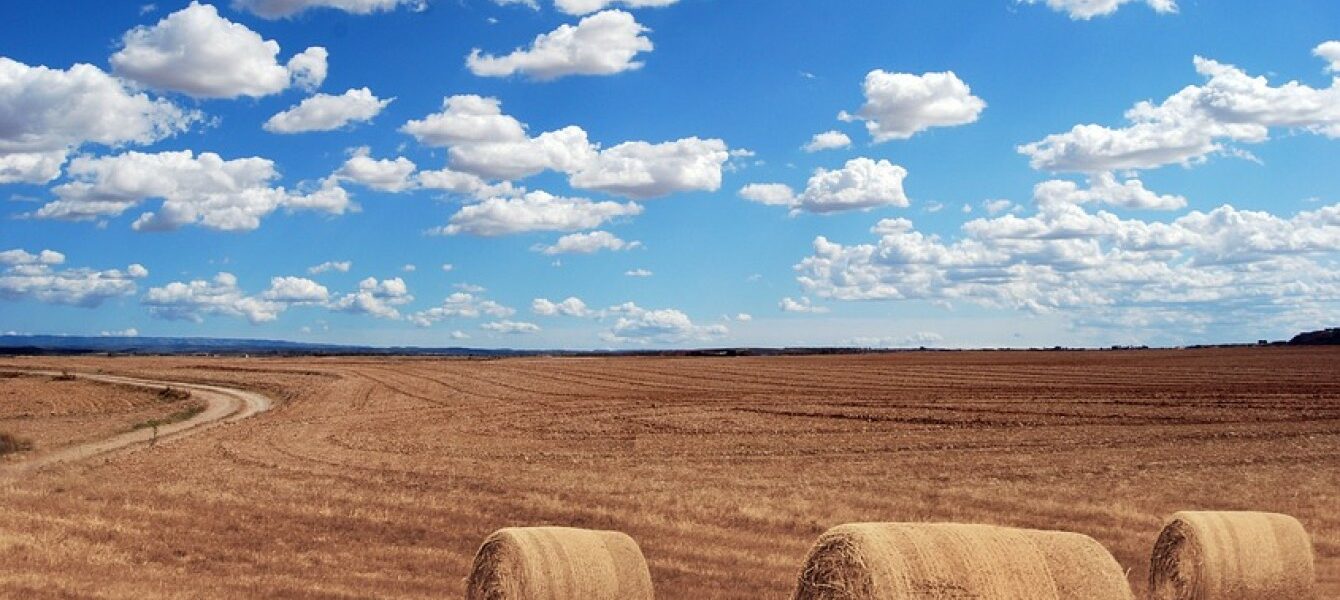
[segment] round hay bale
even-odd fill
[[[836,526],[821,536],[807,556],[793,600],[989,599],[994,600],[1134,600],[1123,571],[1109,552],[1092,538],[1076,533],[1025,530],[984,525],[871,523]]]
[[[1155,600],[1304,600],[1315,598],[1315,582],[1313,550],[1308,533],[1295,518],[1282,514],[1251,512],[1188,512],[1175,513],[1162,531],[1152,552],[1150,574],[1150,595]]]
[[[478,551],[467,584],[466,600],[651,600],[653,596],[649,569],[638,545],[631,537],[619,532],[554,527],[503,528],[487,538]]]

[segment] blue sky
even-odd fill
[[[1326,0],[1267,3],[1244,0],[948,0],[939,2],[659,0],[261,0],[139,3],[91,1],[9,3],[0,34],[0,332],[252,337],[341,343],[566,348],[752,345],[984,346],[1178,344],[1287,337],[1298,330],[1335,325],[1340,312],[1340,151],[1340,5]]]

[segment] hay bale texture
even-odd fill
[[[1110,553],[1092,538],[1076,533],[1026,530],[983,525],[870,523],[837,526],[822,535],[808,554],[793,600],[958,600],[969,599],[1014,600],[1133,600],[1133,594],[1122,570]]]
[[[502,529],[489,536],[478,551],[467,584],[466,600],[651,600],[653,596],[650,571],[638,545],[631,537],[619,532],[550,527]]]
[[[1174,514],[1162,531],[1152,552],[1150,575],[1150,595],[1155,600],[1308,600],[1316,598],[1313,550],[1308,533],[1295,518],[1282,514],[1251,512],[1180,512]]]

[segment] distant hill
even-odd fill
[[[1329,328],[1321,330],[1301,333],[1292,338],[1288,343],[1291,345],[1340,345],[1340,328]]]

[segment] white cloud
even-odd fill
[[[816,313],[820,314],[829,312],[829,308],[813,305],[811,300],[807,297],[802,297],[798,299],[794,299],[790,297],[784,297],[779,303],[779,307],[783,312],[802,313]]]
[[[404,281],[398,277],[379,281],[375,278],[370,277],[360,281],[358,291],[347,294],[329,303],[328,307],[333,310],[357,314],[367,314],[375,317],[396,320],[400,318],[400,314],[395,307],[405,305],[414,300]]]
[[[571,15],[584,15],[599,11],[615,5],[622,5],[632,9],[655,7],[663,7],[675,4],[679,0],[555,0],[554,5],[559,11]]]
[[[458,283],[453,285],[453,288],[465,292],[472,294],[480,294],[488,290],[484,287],[479,285],[468,283]]]
[[[540,331],[541,329],[538,325],[526,322],[516,322],[508,320],[502,320],[483,324],[479,328],[500,334],[517,335],[532,334]]]
[[[157,99],[128,89],[118,80],[91,65],[78,63],[67,70],[28,65],[0,56],[0,183],[45,183],[57,177],[68,153],[89,142],[115,148],[130,144],[149,144],[185,130],[202,117],[199,112],[185,110],[164,99]]]
[[[750,184],[740,190],[739,195],[748,200],[765,204],[791,207],[793,212],[802,211],[822,213],[869,209],[880,206],[906,207],[909,203],[903,188],[903,181],[908,174],[905,169],[886,160],[875,161],[869,158],[859,157],[848,161],[843,168],[835,170],[817,169],[807,183],[806,189],[798,195],[788,186],[781,184]]]
[[[275,277],[271,279],[271,287],[261,295],[263,299],[287,304],[308,303],[325,303],[329,298],[329,290],[324,286],[308,278],[291,277]]]
[[[486,316],[498,318],[505,318],[514,315],[516,311],[492,300],[482,298],[476,295],[481,292],[457,292],[450,295],[439,306],[415,313],[408,318],[411,322],[421,327],[428,327],[437,322],[451,318],[477,319]]]
[[[417,180],[410,178],[417,166],[411,161],[403,157],[393,159],[374,159],[370,157],[370,149],[365,146],[354,150],[353,154],[333,175],[341,181],[352,181],[376,190],[388,192],[400,192],[413,188]]]
[[[1083,191],[1074,182],[1063,180],[1053,180],[1041,183],[1034,189],[1034,197],[1039,204],[1062,203],[1080,204],[1095,203],[1131,209],[1158,210],[1176,210],[1184,208],[1188,203],[1185,197],[1173,195],[1161,195],[1145,188],[1143,182],[1137,179],[1130,179],[1120,183],[1112,173],[1098,173],[1088,179],[1089,188]]]
[[[275,321],[279,315],[287,307],[287,303],[248,296],[238,287],[236,276],[222,271],[211,280],[195,280],[188,282],[172,282],[164,286],[149,289],[140,302],[148,308],[152,316],[172,320],[186,320],[199,323],[208,315],[218,315],[244,317],[253,324]]]
[[[532,191],[519,198],[492,198],[479,203],[465,206],[452,216],[448,225],[435,231],[446,235],[469,234],[483,236],[496,236],[535,231],[568,231],[593,228],[617,217],[639,215],[643,210],[635,203],[622,204],[610,201],[597,202],[582,198],[559,197],[542,191]]]
[[[515,195],[516,189],[507,185],[487,186],[485,179],[515,180],[550,170],[565,173],[574,188],[599,190],[641,200],[685,191],[714,191],[720,188],[723,167],[732,155],[722,140],[691,137],[663,143],[627,142],[602,150],[590,141],[585,130],[572,125],[530,137],[524,124],[512,116],[503,113],[498,99],[471,95],[446,97],[441,111],[406,123],[401,130],[427,146],[448,148],[450,169],[419,174],[420,185],[474,196]]]
[[[413,264],[406,264],[401,267],[401,271],[408,273],[414,272],[417,270],[417,266]]]
[[[0,253],[0,265],[17,266],[40,265],[56,265],[63,264],[66,258],[62,253],[45,249],[36,254],[30,253],[22,249],[11,249]]]
[[[1106,16],[1114,13],[1124,4],[1135,2],[1143,2],[1159,13],[1169,14],[1177,12],[1178,8],[1175,0],[1018,0],[1025,3],[1030,4],[1045,3],[1048,7],[1056,11],[1068,13],[1072,19],[1081,20],[1087,20],[1099,16]]]
[[[1080,204],[1050,201],[1043,192],[1033,216],[1006,215],[969,221],[962,226],[963,238],[949,243],[916,230],[908,219],[884,219],[873,228],[876,243],[846,246],[819,236],[814,242],[814,254],[796,266],[801,286],[821,297],[842,300],[926,300],[942,304],[966,302],[983,306],[1039,312],[1067,309],[1066,316],[1077,321],[1120,323],[1133,314],[1180,314],[1192,320],[1219,318],[1251,319],[1280,314],[1340,299],[1340,204],[1283,218],[1263,212],[1241,210],[1225,205],[1208,212],[1192,211],[1169,222],[1125,220],[1105,211],[1089,212]]]
[[[34,255],[19,248],[0,252],[0,265],[6,265],[0,272],[0,297],[9,300],[30,299],[45,303],[90,307],[96,307],[111,298],[133,294],[136,290],[136,280],[147,277],[149,271],[139,264],[132,264],[123,271],[115,269],[101,271],[85,268],[59,269],[53,268],[65,263],[65,255],[46,249]]]
[[[328,261],[308,268],[307,272],[314,275],[334,271],[346,273],[352,268],[352,261]]]
[[[1340,78],[1333,80],[1330,88],[1316,89],[1294,81],[1273,88],[1264,77],[1252,77],[1236,67],[1196,56],[1194,60],[1196,71],[1207,79],[1206,84],[1188,86],[1157,105],[1141,101],[1124,114],[1130,125],[1123,128],[1111,128],[1094,124],[1077,125],[1068,132],[1050,135],[1039,141],[1021,146],[1017,150],[1030,158],[1030,164],[1036,169],[1053,171],[1098,172],[1153,168],[1170,164],[1192,164],[1205,160],[1208,155],[1220,152],[1233,153],[1222,142],[1258,143],[1268,140],[1271,128],[1283,128],[1314,133],[1332,138],[1340,138]]]
[[[580,298],[570,297],[562,301],[555,302],[542,298],[534,299],[532,303],[532,312],[541,316],[559,316],[584,317],[593,316],[592,312]]]
[[[138,230],[174,229],[187,224],[197,224],[208,228],[229,231],[244,231],[258,228],[261,218],[282,207],[297,210],[313,210],[341,215],[350,205],[347,194],[330,180],[318,190],[305,194],[269,186],[279,176],[272,161],[257,157],[225,160],[215,153],[201,153],[197,158],[190,150],[152,154],[132,152],[106,157],[79,157],[70,162],[67,171],[71,180],[52,189],[58,199],[44,205],[35,213],[35,217],[77,220],[119,215],[151,198],[160,198],[164,201],[158,211],[142,213],[132,226]]]
[[[338,129],[355,122],[369,122],[385,108],[395,98],[379,99],[366,87],[355,89],[350,89],[341,95],[317,94],[305,99],[298,104],[269,118],[263,125],[263,129],[270,132],[287,134],[318,131],[330,131]]]
[[[644,63],[634,60],[639,53],[652,51],[653,44],[643,33],[647,31],[631,14],[618,10],[608,10],[583,18],[577,25],[563,24],[553,31],[537,36],[529,48],[516,50],[505,56],[486,55],[476,47],[467,58],[466,65],[477,76],[503,77],[520,73],[539,80],[551,80],[570,75],[610,75],[641,68]]]
[[[536,250],[548,255],[567,254],[592,254],[602,250],[617,251],[624,251],[639,248],[643,245],[639,241],[627,242],[608,232],[599,230],[585,233],[578,233],[562,236],[555,244],[548,246],[536,246]]]
[[[232,0],[232,7],[237,10],[244,10],[266,19],[275,19],[291,17],[309,9],[318,8],[335,9],[354,14],[365,15],[377,12],[391,11],[402,5],[408,6],[413,10],[423,10],[427,4],[427,0]]]
[[[637,278],[647,278],[653,276],[653,272],[649,270],[642,268],[638,268],[630,270],[624,272],[625,276]]]
[[[945,340],[940,334],[933,332],[917,332],[906,336],[898,337],[877,337],[863,336],[852,338],[844,344],[868,348],[912,348],[937,346]]]
[[[983,200],[982,207],[987,213],[993,215],[1007,211],[1014,206],[1013,202],[1007,199]]]
[[[454,270],[455,266],[450,263],[443,263],[441,266],[441,270],[444,272],[450,272]]]
[[[670,344],[694,341],[705,341],[725,336],[729,331],[725,325],[695,325],[683,311],[675,309],[646,309],[630,302],[613,307],[604,312],[618,317],[610,329],[602,334],[602,338],[608,341]]]
[[[838,117],[844,121],[862,120],[876,143],[907,138],[933,127],[957,126],[975,122],[987,105],[982,99],[972,95],[970,87],[951,72],[932,72],[921,75],[887,72],[877,69],[867,74],[863,85],[866,102],[855,115],[843,112]]]
[[[100,336],[105,337],[135,337],[139,336],[139,331],[134,327],[121,330],[110,330],[112,331],[105,330],[100,333]]]
[[[601,151],[594,159],[572,174],[570,181],[572,186],[581,189],[593,189],[636,199],[644,199],[663,196],[678,192],[699,190],[716,192],[721,186],[723,164],[731,157],[723,140],[692,137],[670,142],[655,144],[639,141],[623,143]]]
[[[459,330],[454,330],[448,335],[454,340],[465,340],[470,338],[469,334]]]
[[[277,93],[295,84],[309,89],[319,86],[326,74],[326,49],[314,46],[293,57],[287,65],[278,64],[276,58],[280,50],[278,42],[264,39],[249,28],[221,17],[214,6],[193,1],[188,7],[169,15],[154,25],[137,27],[123,34],[122,47],[109,59],[115,73],[155,89],[176,91],[200,98],[235,98],[241,96],[260,97]]]
[[[1314,55],[1315,55],[1329,62],[1328,71],[1335,73],[1340,73],[1340,41],[1329,41],[1321,44],[1314,49]]]
[[[733,319],[739,322],[750,322],[753,318],[751,314],[745,313],[738,313]]]
[[[813,153],[826,150],[848,148],[852,143],[851,138],[841,131],[831,130],[821,133],[815,134],[808,143],[803,146],[804,150],[809,153]]]

